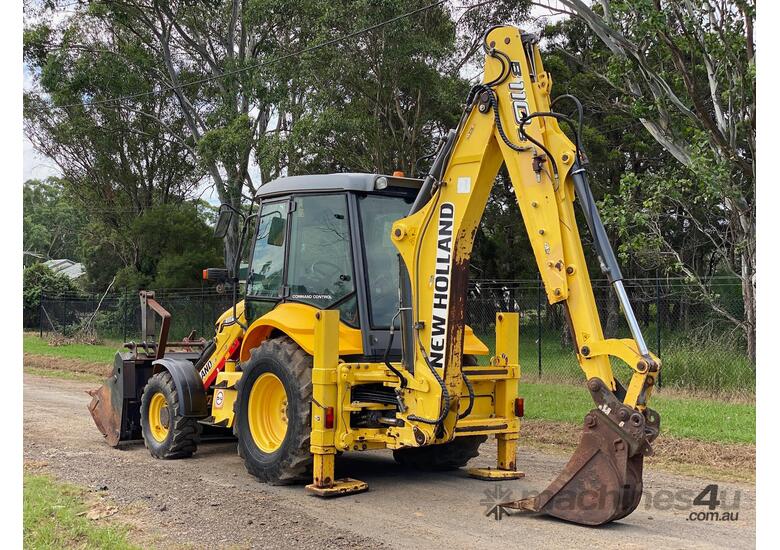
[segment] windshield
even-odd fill
[[[411,197],[368,195],[358,198],[360,210],[368,282],[371,322],[373,328],[388,328],[393,317],[398,309],[399,268],[396,249],[390,237],[393,223],[407,215],[413,201]],[[396,327],[400,324],[396,321]]]

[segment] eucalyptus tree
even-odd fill
[[[750,357],[755,357],[756,286],[755,175],[756,157],[755,46],[754,37],[755,3],[751,0],[684,0],[600,1],[588,4],[580,0],[560,0],[560,4],[584,22],[610,53],[605,62],[588,66],[588,70],[617,94],[613,107],[632,114],[644,128],[679,164],[625,180],[619,200],[622,205],[624,229],[643,237],[637,242],[665,264],[669,271],[684,274],[721,316],[743,332]],[[740,316],[723,307],[703,274],[709,273],[681,254],[674,237],[681,233],[693,233],[706,240],[710,253],[705,263],[720,272],[730,273],[740,279],[744,308]],[[668,231],[670,224],[677,226],[675,231]]]

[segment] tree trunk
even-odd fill
[[[743,302],[744,318],[744,329],[747,346],[747,352],[750,359],[755,365],[756,357],[756,307],[755,268],[754,256],[748,251],[742,253],[742,273],[741,282]]]

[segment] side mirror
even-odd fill
[[[218,216],[214,231],[214,236],[221,239],[225,237],[234,213],[232,209],[223,204],[219,209]]]
[[[270,246],[282,247],[284,244],[286,229],[286,219],[281,217],[273,217],[270,221],[270,226],[269,226],[267,242]]]

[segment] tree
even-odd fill
[[[201,206],[190,202],[176,204],[162,204],[145,210],[141,215],[129,220],[121,233],[106,233],[105,228],[95,225],[88,227],[85,251],[85,264],[94,286],[99,289],[105,289],[116,275],[115,287],[136,290],[142,288],[179,288],[200,286],[202,269],[221,265],[220,241],[213,236],[213,230],[206,222],[206,215]]]
[[[110,28],[87,12],[79,12],[56,26],[45,20],[25,29],[25,61],[35,75],[35,86],[24,95],[25,132],[37,149],[55,161],[63,173],[61,183],[76,208],[112,231],[121,231],[128,221],[154,205],[180,201],[193,193],[201,177],[190,149],[175,138],[185,121],[176,109],[170,92],[158,92],[147,78],[147,71],[154,60],[135,43],[132,35],[120,29]],[[134,98],[116,102],[103,100],[130,94]],[[88,99],[91,105],[81,104]]]
[[[255,143],[265,132],[270,118],[275,84],[261,69],[261,63],[278,52],[287,52],[289,47],[284,32],[290,11],[296,11],[294,4],[265,0],[218,0],[209,2],[173,1],[151,3],[133,0],[107,0],[91,2],[90,13],[108,27],[132,35],[135,46],[152,60],[143,71],[155,90],[166,90],[174,98],[177,112],[184,122],[171,133],[175,143],[184,144],[208,175],[221,201],[239,209],[244,196],[252,197],[259,183],[250,174],[249,165]],[[238,248],[238,225],[235,219],[228,229],[225,241],[225,261],[229,266]]]
[[[42,263],[38,263],[24,269],[23,274],[23,327],[37,327],[40,323],[40,315],[41,297],[44,292],[50,295],[55,295],[70,292],[78,292],[71,279],[64,275],[57,274]]]
[[[624,181],[620,199],[626,205],[640,205],[639,209],[629,210],[626,225],[651,237],[640,241],[643,246],[651,245],[656,259],[670,271],[684,274],[719,314],[744,332],[749,357],[755,358],[755,113],[755,46],[753,36],[755,5],[751,0],[689,2],[685,0],[632,2],[603,0],[590,6],[580,0],[560,0],[562,4],[583,20],[610,52],[606,62],[586,67],[618,95],[614,107],[634,115],[654,139],[680,164],[640,179],[632,176]],[[700,267],[680,253],[669,225],[707,240],[705,263],[740,278],[744,308],[740,318],[720,306]],[[567,43],[559,44],[564,53]]]
[[[411,175],[419,157],[431,151],[437,138],[448,128],[457,124],[460,104],[469,89],[464,80],[449,70],[456,55],[453,24],[445,7],[437,7],[379,28],[332,46],[304,55],[276,68],[279,80],[285,83],[287,93],[279,103],[276,129],[268,150],[261,157],[268,172],[279,174],[284,167],[290,173],[353,171],[388,173],[399,169]],[[429,4],[421,0],[386,0],[379,2],[328,3],[327,9],[311,9],[301,14],[300,37],[296,40],[317,43],[373,25]]]
[[[80,233],[85,223],[85,219],[81,212],[67,199],[62,181],[57,178],[49,178],[45,181],[29,180],[24,183],[23,192],[23,244],[25,254],[41,260],[60,258],[80,260]]]

